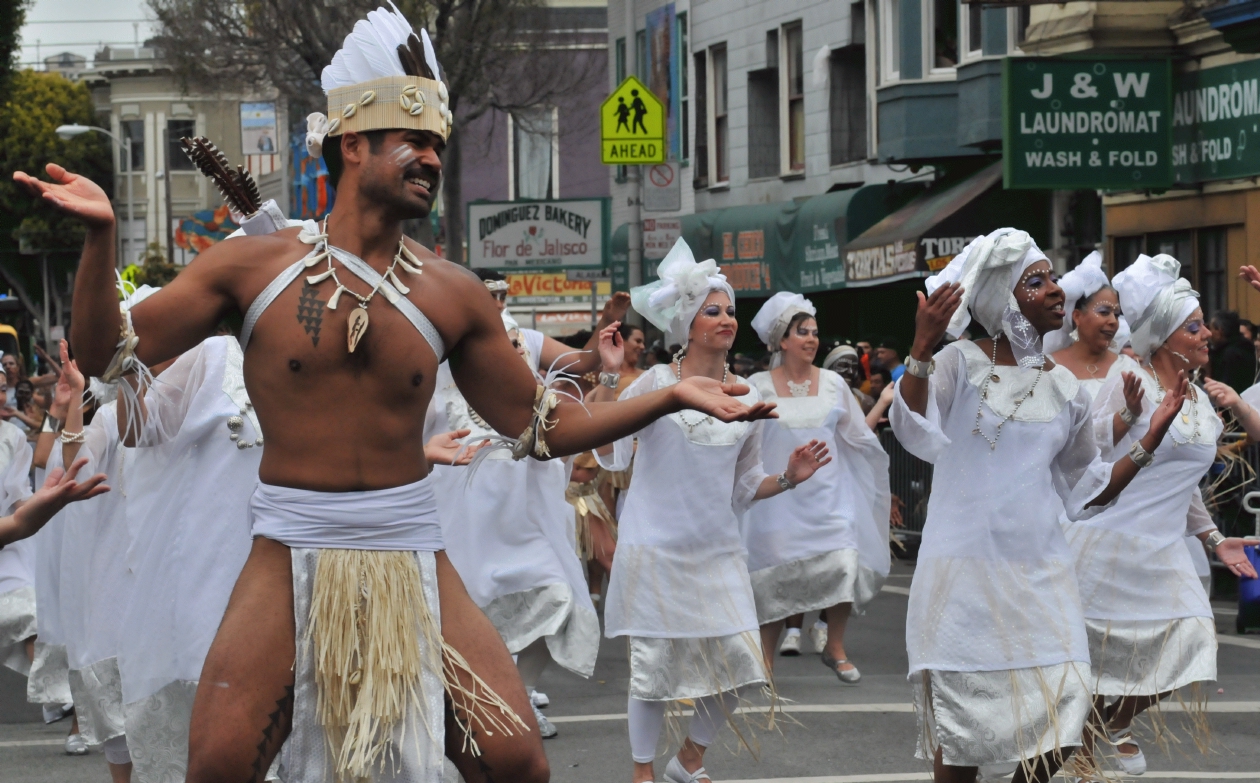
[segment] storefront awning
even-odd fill
[[[1002,164],[997,162],[955,185],[930,191],[881,220],[845,246],[845,279],[848,287],[871,286],[908,278],[925,276],[940,269],[974,237],[1007,224],[996,220],[993,210],[985,208],[986,195],[996,192],[1002,201],[1026,201],[1028,191],[1013,192],[1001,190]],[[1024,214],[1024,222],[1033,215]],[[1038,219],[1045,222],[1044,213]]]

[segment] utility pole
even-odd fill
[[[630,165],[626,167],[627,179],[631,187],[629,200],[630,213],[628,227],[628,284],[632,288],[643,284],[643,253],[641,205],[642,201],[642,182],[640,165]],[[627,73],[637,76],[639,71],[637,37],[634,8],[634,0],[623,0],[625,4],[626,55]],[[637,325],[642,325],[642,316],[631,309],[628,314],[628,320]]]

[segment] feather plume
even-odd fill
[[[234,170],[225,155],[206,137],[185,138],[180,139],[181,145],[188,156],[201,172],[213,181],[231,210],[245,217],[251,216],[259,210],[262,202],[257,186],[250,173],[240,164]]]
[[[433,45],[426,29],[421,28],[420,34],[423,44],[425,60],[431,71],[433,80],[441,80],[441,75],[439,66]]]

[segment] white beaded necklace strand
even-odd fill
[[[708,422],[714,421],[713,417],[709,415],[705,415],[698,421],[693,423],[688,421],[684,415],[685,411],[680,410],[678,413],[679,420],[687,427],[689,433],[694,431],[698,427]],[[678,382],[682,382],[681,367],[681,363],[685,353],[681,351],[674,357],[676,368],[676,377]],[[721,382],[726,385],[729,373],[729,367],[724,365],[723,374]]]
[[[1038,374],[1027,392],[1015,405],[1011,412],[1000,420],[992,439],[980,427],[984,402],[987,398],[987,392],[991,381],[997,378],[996,371],[997,346],[1001,335],[992,339],[993,347],[991,359],[991,364],[980,390],[981,401],[978,406],[973,434],[981,435],[989,443],[991,450],[995,450],[1003,427],[1006,422],[1014,418],[1020,407],[1033,393],[1044,373],[1044,355],[1041,363],[1038,367]]]

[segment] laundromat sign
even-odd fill
[[[1260,61],[1253,60],[1182,74],[1178,79],[1173,108],[1173,162],[1176,182],[1189,184],[1202,181],[1254,176],[1260,173]]]
[[[608,252],[610,203],[608,199],[595,198],[558,201],[470,202],[467,209],[467,240],[469,265],[474,268],[490,268],[508,271],[561,271],[567,269],[604,268]]]
[[[1169,60],[1092,60],[1029,58],[1009,58],[1003,62],[1004,180],[1005,188],[1133,190],[1169,187],[1173,182],[1172,137],[1173,113],[1171,68]]]

